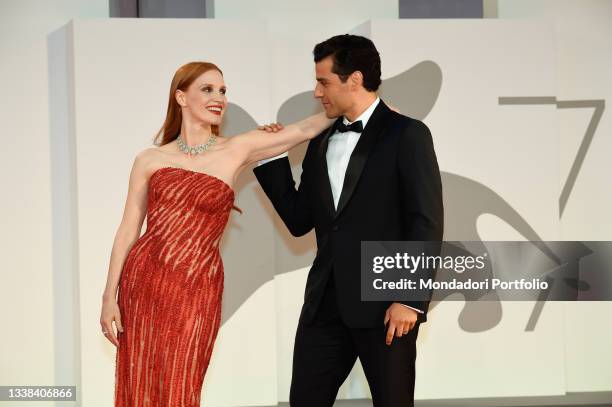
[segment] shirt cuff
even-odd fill
[[[260,160],[257,165],[259,166],[271,161],[288,156],[288,152],[285,152],[281,154],[267,159]]]
[[[424,314],[424,312],[423,311],[413,307],[409,306],[405,304],[399,303],[404,306],[412,309],[418,312],[419,313]]]

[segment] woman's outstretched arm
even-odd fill
[[[312,139],[332,124],[334,120],[326,117],[325,113],[320,113],[297,122],[287,125],[282,129],[271,134],[264,130],[254,130],[231,137],[228,141],[236,152],[243,160],[242,165],[247,165],[268,158],[273,157],[289,150],[295,146],[305,141]]]

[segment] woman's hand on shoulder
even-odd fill
[[[272,123],[258,126],[257,129],[265,131],[269,133],[275,133],[279,131],[283,130],[284,126],[280,123],[276,122],[277,123]]]

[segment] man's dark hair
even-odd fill
[[[315,64],[331,55],[333,61],[332,72],[338,75],[342,82],[346,82],[349,75],[356,71],[360,71],[363,76],[363,87],[369,91],[376,91],[381,83],[381,65],[379,53],[371,40],[361,36],[346,34],[332,37],[316,45],[313,51]]]

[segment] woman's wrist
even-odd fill
[[[310,134],[308,134],[308,139],[313,139],[325,129],[329,127],[333,122],[334,120],[327,117],[324,111],[313,116],[314,122],[313,126],[312,126]]]

